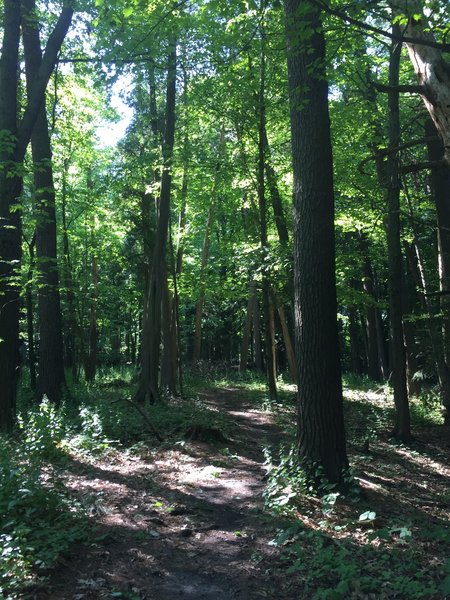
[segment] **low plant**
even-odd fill
[[[27,459],[27,448],[37,443],[37,451],[48,450],[49,445],[42,446],[42,437],[38,436],[27,440],[21,447],[4,441],[0,443],[0,597],[5,599],[20,598],[24,590],[38,581],[43,572],[56,563],[59,557],[66,552],[74,541],[85,539],[87,535],[86,523],[77,506],[71,501],[57,478],[33,456],[34,460]]]

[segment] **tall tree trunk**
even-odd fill
[[[255,302],[255,306],[253,314],[253,335],[254,357],[255,366],[258,372],[263,373],[264,371],[264,364],[262,354],[261,326],[260,319],[260,305],[258,300],[258,296],[256,294]]]
[[[22,164],[41,105],[44,101],[45,91],[63,41],[71,22],[73,10],[70,2],[64,6],[56,25],[49,37],[39,72],[34,82],[32,93],[28,100],[19,128],[17,129],[18,52],[20,37],[20,3],[16,0],[5,0],[3,4],[3,39],[0,63],[0,130],[7,144],[0,152],[0,163],[3,167],[0,174],[0,352],[0,430],[8,431],[12,429],[15,419],[16,388],[18,372],[19,322],[19,290],[16,281],[12,281],[16,268],[20,265],[21,251],[20,213],[15,207],[21,192],[21,179],[15,174],[18,165]]]
[[[33,288],[33,278],[35,258],[35,254],[34,250],[36,237],[34,232],[31,240],[28,244],[29,252],[29,267],[27,275],[26,293],[25,296],[27,320],[28,357],[28,363],[30,375],[30,386],[32,391],[36,392],[36,361],[34,335],[34,322],[33,299],[32,286]]]
[[[281,325],[286,352],[289,367],[289,371],[293,381],[297,381],[297,367],[295,354],[288,323],[284,306],[281,302],[277,302],[277,309]]]
[[[304,0],[285,0],[286,29],[294,180],[294,275],[297,359],[299,388],[298,395],[298,449],[300,457],[307,467],[320,465],[326,477],[332,482],[343,484],[343,473],[348,467],[345,436],[337,315],[335,257],[333,165],[328,104],[328,88],[325,70],[325,41],[321,21],[321,12],[318,6]]]
[[[439,284],[441,293],[440,304],[443,317],[442,324],[442,329],[444,353],[444,360],[448,372],[450,364],[450,167],[447,163],[431,169],[431,182],[436,209],[437,227],[438,261]],[[430,141],[427,142],[429,161],[433,162],[438,161],[444,153],[443,145],[440,139],[431,142],[431,137],[438,133],[433,123],[430,119],[426,125],[426,134]],[[445,424],[450,423],[450,398],[442,397]]]
[[[363,288],[368,297],[365,310],[366,314],[367,339],[368,343],[368,374],[369,378],[375,381],[380,381],[381,377],[377,331],[376,315],[377,309],[374,288],[372,267],[369,255],[369,246],[367,237],[364,233],[360,231],[358,237],[360,249],[362,257],[363,281]]]
[[[0,177],[0,431],[12,431],[16,416],[16,388],[19,365],[19,288],[15,279],[21,256],[21,226],[19,212],[13,208],[21,192],[21,180],[16,176],[11,177],[9,165],[14,158],[14,150],[9,150],[17,134],[17,110],[18,52],[20,36],[20,3],[13,0],[5,0],[3,4],[3,42],[0,63]]]
[[[257,184],[259,210],[261,257],[263,265],[262,274],[262,294],[265,340],[266,370],[270,400],[277,400],[275,343],[275,333],[273,319],[273,309],[271,305],[268,264],[267,208],[266,204],[265,171],[266,144],[267,138],[265,130],[266,117],[265,100],[266,74],[265,39],[265,33],[262,24],[260,26],[262,43],[260,73],[260,87],[258,97],[258,116],[259,120],[258,145],[258,161]]]
[[[90,316],[88,352],[85,356],[85,363],[84,368],[86,381],[95,381],[97,366],[98,335],[97,318],[98,288],[98,261],[95,255],[92,258],[92,290],[90,302]]]
[[[216,196],[217,174],[216,175],[216,179],[214,184],[210,206],[209,207],[203,242],[201,260],[199,291],[199,295],[196,303],[193,354],[193,360],[196,361],[200,360],[201,356],[202,334],[202,328],[203,312],[205,296],[205,274],[208,262],[209,256],[210,237],[213,223],[213,219],[215,210]]]
[[[218,161],[216,165],[214,178],[204,237],[202,251],[199,290],[199,294],[196,305],[193,356],[194,361],[200,360],[201,356],[202,332],[202,327],[203,311],[205,296],[205,274],[209,258],[210,238],[217,204],[221,171],[221,166],[225,149],[225,132],[223,126],[220,135],[218,154]]]
[[[241,372],[247,369],[252,327],[253,317],[256,305],[256,282],[252,279],[249,285],[249,289],[247,307],[242,336],[240,354],[240,362],[239,369]]]
[[[393,151],[388,154],[387,165],[387,188],[386,192],[388,213],[387,219],[388,271],[389,302],[391,345],[392,381],[394,395],[395,413],[395,420],[393,433],[402,441],[407,442],[411,439],[409,406],[407,391],[406,362],[406,353],[404,344],[402,298],[403,264],[401,246],[400,195],[399,161],[398,152]],[[392,88],[388,95],[389,121],[389,148],[397,148],[400,144],[400,122],[398,85],[401,48],[401,43],[395,42],[392,45],[389,66],[389,84]],[[398,36],[400,32],[399,26],[393,25],[393,33]]]
[[[142,337],[141,356],[141,370],[139,384],[133,400],[142,403],[148,396],[150,403],[159,402],[159,377],[160,359],[161,325],[162,291],[166,257],[166,250],[169,224],[172,174],[172,164],[175,133],[176,72],[176,41],[174,37],[169,44],[168,68],[167,79],[165,128],[162,152],[163,166],[161,180],[158,221],[152,258],[150,278],[145,305]]]
[[[36,230],[36,263],[38,275],[39,353],[37,396],[39,401],[45,394],[52,402],[59,403],[65,379],[64,375],[62,325],[57,250],[57,231],[55,201],[55,190],[53,177],[51,145],[45,103],[40,108],[32,134],[31,141],[34,174]],[[38,24],[33,17],[36,9],[35,0],[22,0],[22,31],[24,48],[28,101],[32,100],[32,90],[42,62],[42,56]]]

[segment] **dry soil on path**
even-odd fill
[[[248,600],[264,598],[297,599],[297,593],[274,567],[276,560],[274,548],[268,543],[274,536],[277,524],[262,512],[262,496],[265,475],[263,447],[278,447],[282,435],[269,414],[246,402],[237,389],[225,388],[206,393],[203,398],[210,407],[228,414],[235,423],[230,438],[212,443],[190,439],[154,449],[142,447],[139,453],[113,453],[94,461],[73,460],[64,475],[66,484],[88,509],[98,540],[94,546],[77,547],[52,575],[46,588],[37,595],[39,599],[72,600],[122,598],[133,600]]]

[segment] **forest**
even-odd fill
[[[443,0],[0,0],[0,599],[256,600],[442,599],[450,596],[450,5]]]

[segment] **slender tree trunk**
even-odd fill
[[[207,219],[202,250],[199,292],[199,296],[196,303],[195,326],[193,356],[194,361],[200,360],[201,356],[202,332],[202,327],[203,311],[205,296],[205,274],[209,258],[210,238],[215,214],[218,197],[220,178],[221,165],[225,148],[225,133],[223,127],[220,136],[218,155],[218,161],[216,166]]]
[[[399,157],[397,152],[390,152],[387,161],[387,208],[388,212],[387,223],[388,265],[389,301],[391,345],[392,381],[394,395],[395,413],[394,434],[403,441],[407,442],[411,439],[409,406],[407,391],[406,362],[406,353],[404,344],[402,298],[403,265],[401,246]],[[389,65],[389,85],[393,88],[388,94],[389,118],[389,148],[397,148],[400,143],[400,128],[399,95],[395,88],[398,86],[401,49],[401,43],[394,42],[391,49],[391,55]],[[399,26],[393,25],[393,33],[399,36],[400,32]]]
[[[30,375],[30,386],[32,391],[35,392],[36,388],[36,361],[34,335],[34,322],[33,299],[33,294],[32,290],[33,286],[33,278],[35,258],[35,254],[34,250],[35,244],[35,232],[28,245],[29,251],[29,267],[27,275],[27,279],[25,299],[26,306],[27,322],[28,355],[28,363]]]
[[[265,131],[266,116],[265,103],[266,69],[265,44],[265,33],[261,24],[261,35],[262,43],[260,73],[260,88],[258,96],[259,135],[258,140],[258,162],[257,183],[260,225],[260,235],[261,255],[263,264],[262,275],[262,295],[264,322],[266,365],[266,370],[268,383],[269,397],[273,400],[277,400],[275,343],[275,334],[273,320],[273,310],[271,305],[269,276],[267,265],[268,246],[266,192],[265,185],[266,145],[267,137]]]
[[[379,351],[377,332],[376,311],[377,313],[376,301],[374,289],[372,267],[369,255],[369,246],[367,237],[363,232],[359,232],[358,236],[363,265],[363,288],[368,297],[365,311],[366,313],[366,321],[368,348],[368,374],[369,378],[375,381],[380,381],[381,377],[380,368]]]
[[[38,401],[45,395],[56,404],[60,403],[62,388],[65,382],[63,356],[62,321],[60,299],[57,248],[57,232],[55,202],[55,190],[53,178],[51,145],[45,103],[43,103],[38,114],[31,138],[35,191],[36,239],[36,249],[38,280],[39,340],[39,357],[37,389]],[[31,101],[34,82],[38,75],[42,60],[38,25],[33,17],[36,9],[35,0],[22,0],[22,26],[27,84],[28,101]]]
[[[256,305],[256,282],[252,279],[249,285],[249,290],[247,308],[244,324],[240,352],[240,362],[239,369],[241,372],[246,370],[247,366],[250,346],[253,317]]]
[[[205,296],[205,274],[208,262],[209,256],[210,237],[212,228],[215,209],[217,178],[214,184],[211,202],[208,210],[208,214],[204,237],[202,250],[200,275],[199,294],[196,304],[194,341],[193,352],[193,357],[194,361],[200,360],[201,356],[202,334],[202,329],[203,311]]]
[[[278,313],[282,330],[283,336],[289,368],[290,374],[293,381],[297,381],[297,370],[296,359],[294,349],[284,307],[280,301],[277,305]]]
[[[258,372],[263,373],[264,371],[264,365],[262,355],[261,325],[260,320],[260,306],[258,301],[258,297],[256,295],[255,303],[255,307],[253,315],[253,336],[254,356],[255,366]]]
[[[361,374],[364,372],[363,363],[361,356],[361,352],[360,333],[358,309],[354,306],[349,306],[349,326],[350,348],[351,363],[350,368],[353,373]]]
[[[450,360],[450,166],[447,164],[431,169],[431,182],[436,209],[437,225],[438,260],[439,285],[441,294],[440,299],[440,306],[443,317],[442,322],[442,329],[444,352],[444,359],[447,370],[449,370]],[[428,149],[428,157],[431,162],[439,160],[445,152],[440,138],[427,143]],[[450,399],[443,397],[444,417],[446,423],[450,423]],[[437,133],[434,123],[430,120],[426,123],[426,133],[429,138]]]
[[[328,88],[325,70],[325,40],[322,27],[320,8],[306,0],[285,0],[285,5],[294,182],[294,274],[297,360],[299,388],[298,397],[298,449],[300,457],[307,467],[320,465],[330,482],[342,484],[344,471],[348,468],[343,413],[343,404],[339,348],[335,270],[334,197],[333,180],[333,164],[328,106]]]
[[[98,289],[98,261],[96,256],[92,256],[92,291],[90,303],[90,315],[89,338],[89,349],[85,359],[85,364],[84,368],[86,381],[90,382],[95,380],[97,367],[98,336],[97,317]]]
[[[419,250],[416,244],[413,246],[405,242],[405,247],[411,270],[419,292],[423,310],[428,314],[428,330],[430,339],[432,355],[434,360],[438,377],[442,402],[444,408],[450,407],[450,373],[444,357],[442,338],[437,319],[436,312],[428,295],[428,291],[422,262]]]

